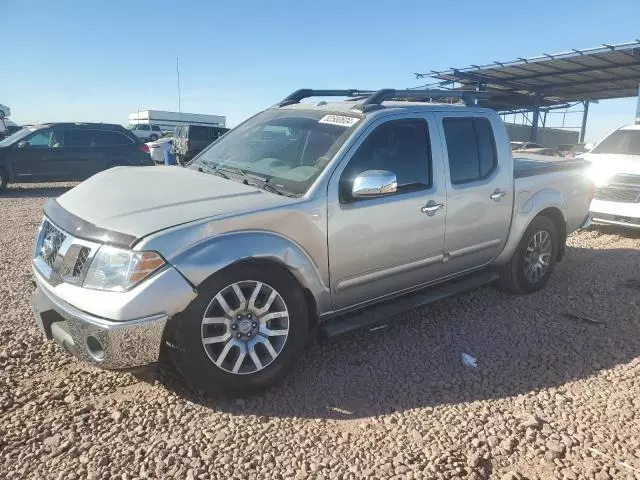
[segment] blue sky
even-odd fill
[[[460,67],[588,47],[630,41],[640,36],[640,1],[542,0],[535,2],[516,2],[512,0],[431,2],[347,1],[198,1],[130,0],[95,1],[0,0],[4,45],[1,57],[0,103],[11,106],[13,120],[21,124],[49,121],[99,121],[127,123],[127,114],[138,109],[177,110],[175,58],[180,57],[183,112],[225,114],[232,126],[251,114],[270,105],[298,87],[347,88],[413,87],[419,85],[412,72]],[[636,99],[604,101],[592,106],[586,139],[594,140],[621,124],[634,122]],[[567,117],[567,124],[579,125],[580,114]]]

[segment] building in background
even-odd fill
[[[537,140],[535,143],[551,148],[556,148],[560,145],[575,144],[579,143],[580,132],[565,129],[545,127],[538,127],[537,132]],[[517,141],[526,142],[530,141],[531,135],[531,125],[527,125],[510,123],[505,122],[506,127],[511,141]]]
[[[197,125],[226,127],[226,117],[219,115],[198,114],[181,112],[176,112],[152,110],[145,110],[131,113],[128,116],[130,126],[142,124],[155,125],[159,126],[164,131],[173,131],[177,125]]]

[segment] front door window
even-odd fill
[[[62,146],[62,142],[59,133],[53,130],[45,130],[35,134],[27,139],[26,142],[30,147],[39,148],[58,148]]]

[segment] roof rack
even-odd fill
[[[435,98],[443,99],[446,98],[458,98],[463,100],[467,106],[473,106],[477,104],[477,100],[490,98],[488,92],[483,92],[468,90],[450,90],[440,89],[418,90],[420,89],[410,90],[382,89],[377,91],[352,89],[344,90],[325,90],[299,89],[292,93],[278,104],[279,107],[297,103],[304,98],[315,97],[328,97],[332,96],[347,97],[351,97],[351,99],[364,99],[361,105],[354,105],[354,109],[358,110],[364,113],[381,108],[384,100],[405,99],[431,100]]]
[[[300,89],[295,91],[277,104],[281,107],[292,104],[299,103],[300,100],[311,97],[330,97],[334,96],[339,97],[354,97],[365,96],[367,97],[376,92],[371,90],[359,90],[355,89],[337,90],[324,90]]]

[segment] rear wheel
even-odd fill
[[[533,293],[543,288],[547,282],[554,268],[558,256],[559,248],[558,236],[556,227],[552,220],[544,216],[539,216],[534,219],[525,232],[517,249],[509,263],[502,267],[500,274],[500,285],[506,291],[519,294]]]
[[[275,270],[268,273],[258,266],[245,264],[231,267],[210,278],[199,287],[200,294],[183,313],[173,319],[170,325],[169,342],[171,359],[177,369],[192,386],[208,393],[228,392],[239,394],[261,391],[273,385],[283,378],[293,365],[305,345],[308,329],[308,316],[304,295],[297,283],[288,272]]]

